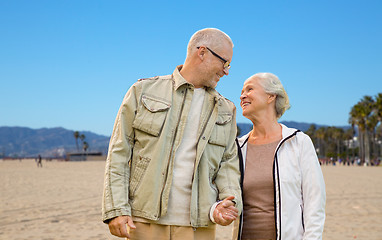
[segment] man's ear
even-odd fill
[[[202,60],[204,60],[204,59],[206,52],[206,47],[202,46],[200,48],[199,46],[197,53],[198,57]]]

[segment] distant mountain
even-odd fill
[[[61,128],[48,128],[34,129],[23,127],[0,127],[0,156],[23,157],[34,157],[39,154],[44,157],[61,157],[70,152],[77,152],[75,137],[74,139],[74,131]],[[88,151],[99,152],[106,154],[109,141],[109,137],[100,135],[87,131],[79,132],[85,135],[85,141],[88,143],[89,147]],[[78,138],[79,149],[82,150],[81,140]]]
[[[35,157],[39,154],[44,157],[62,157],[67,153],[77,151],[76,146],[76,142],[74,136],[74,131],[61,128],[49,128],[33,129],[25,127],[0,127],[0,157],[4,156],[17,157]],[[106,156],[109,142],[109,137],[93,133],[88,131],[80,132],[86,136],[85,140],[89,145],[88,151],[97,152],[101,152]],[[306,131],[313,124],[309,123],[302,123],[290,121],[282,121],[286,126]],[[246,123],[237,123],[240,130],[240,136],[241,136],[249,132],[252,128],[252,124]],[[82,150],[81,141],[78,139],[80,151]],[[324,125],[316,125],[317,128],[328,127]],[[343,126],[344,129],[350,128],[350,126]]]
[[[308,130],[309,129],[311,125],[316,125],[316,127],[317,129],[321,127],[328,127],[328,125],[319,125],[312,123],[304,123],[292,121],[281,121],[280,123],[292,128],[298,129],[304,132]],[[240,132],[239,136],[242,136],[248,133],[248,132],[252,130],[252,124],[246,123],[237,123],[238,126],[240,130]],[[345,130],[351,127],[352,126],[336,126],[336,127],[345,129]]]

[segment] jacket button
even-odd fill
[[[201,138],[204,140],[206,140],[206,137],[204,136]]]

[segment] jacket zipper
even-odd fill
[[[216,100],[217,101],[215,97],[214,98],[214,102],[212,107],[209,113],[208,119],[210,119],[211,116],[216,104]],[[198,141],[199,143],[200,139],[204,132],[206,128],[208,120],[205,125],[204,123],[204,125],[203,128],[199,137]]]
[[[203,128],[200,135],[198,139],[198,143],[200,140],[200,139],[202,136],[206,128],[208,121],[210,118],[215,107],[216,103],[217,100],[214,97],[214,102],[209,114],[208,118],[206,119],[208,119],[206,123],[207,124],[204,124]],[[195,161],[194,168],[194,173],[192,177],[192,182],[194,179],[194,178],[196,167],[196,163]]]
[[[165,179],[161,192],[160,205],[159,212],[157,215],[159,219],[162,209],[162,200],[163,194],[166,184],[168,176],[169,167],[173,154],[174,143],[176,138],[178,128],[179,124],[182,114],[187,93],[188,88],[185,88],[183,99],[181,107],[180,112],[176,126],[174,135],[172,141],[172,143],[170,151],[170,155],[168,161],[166,171],[166,175]]]
[[[274,213],[275,219],[276,235],[276,239],[281,239],[281,198],[280,187],[278,163],[277,153],[280,148],[284,142],[297,134],[297,132],[301,132],[300,131],[299,129],[292,134],[287,137],[281,141],[277,148],[275,152],[274,158],[273,171],[274,191],[274,207],[275,215]],[[277,180],[278,184],[279,188],[279,200],[280,204],[279,209],[279,215],[277,214],[276,209],[276,186],[275,181]],[[243,213],[242,213],[240,222],[239,223],[239,230],[238,239],[241,239],[242,231],[242,217]],[[240,156],[241,154],[241,149],[246,145],[249,138],[248,136],[241,145],[237,142],[240,152]],[[278,230],[277,223],[277,216],[280,216],[280,227]],[[241,175],[242,182],[244,178],[244,171],[242,171]],[[277,164],[277,179],[276,179],[275,172],[275,168]],[[241,156],[243,163],[245,160]],[[279,235],[279,231],[280,229],[280,233]],[[244,168],[243,166],[240,167]]]
[[[198,140],[199,143],[201,137],[203,134],[206,128],[208,121],[210,118],[215,107],[216,103],[216,99],[214,97],[214,103],[209,114],[207,122],[204,125]],[[192,177],[192,181],[191,181],[193,184],[196,169],[197,165],[196,167],[196,160],[195,158],[194,168]],[[199,196],[197,199],[197,209],[199,209]],[[198,220],[199,218],[197,215],[197,222]],[[199,222],[196,223],[198,224],[196,225],[199,225]],[[196,213],[199,215],[199,212]],[[191,217],[190,215],[190,219],[191,221]],[[191,224],[192,226],[192,223]]]
[[[279,171],[277,154],[282,145],[289,139],[296,135],[296,134],[301,131],[299,129],[292,134],[287,137],[281,141],[277,148],[275,152],[274,159],[273,171],[274,185],[274,203],[275,219],[276,235],[276,239],[281,239],[281,201],[280,182]],[[277,196],[276,195],[276,183],[275,185],[276,180],[277,180],[279,193],[278,195],[279,205],[278,213],[277,215],[276,208],[276,200]],[[279,220],[280,226],[278,230],[277,223],[277,216],[279,216]],[[277,171],[277,179],[276,178],[275,171],[276,173],[275,168]]]

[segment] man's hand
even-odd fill
[[[129,228],[135,229],[136,227],[133,222],[132,218],[129,216],[119,216],[117,217],[112,219],[108,224],[111,234],[120,237],[125,237],[130,238],[129,231],[127,228],[127,224]]]
[[[232,223],[238,216],[238,210],[235,206],[235,204],[232,200],[234,199],[234,195],[226,198],[221,202],[217,205],[213,213],[214,221],[218,224],[224,226],[226,226]]]

